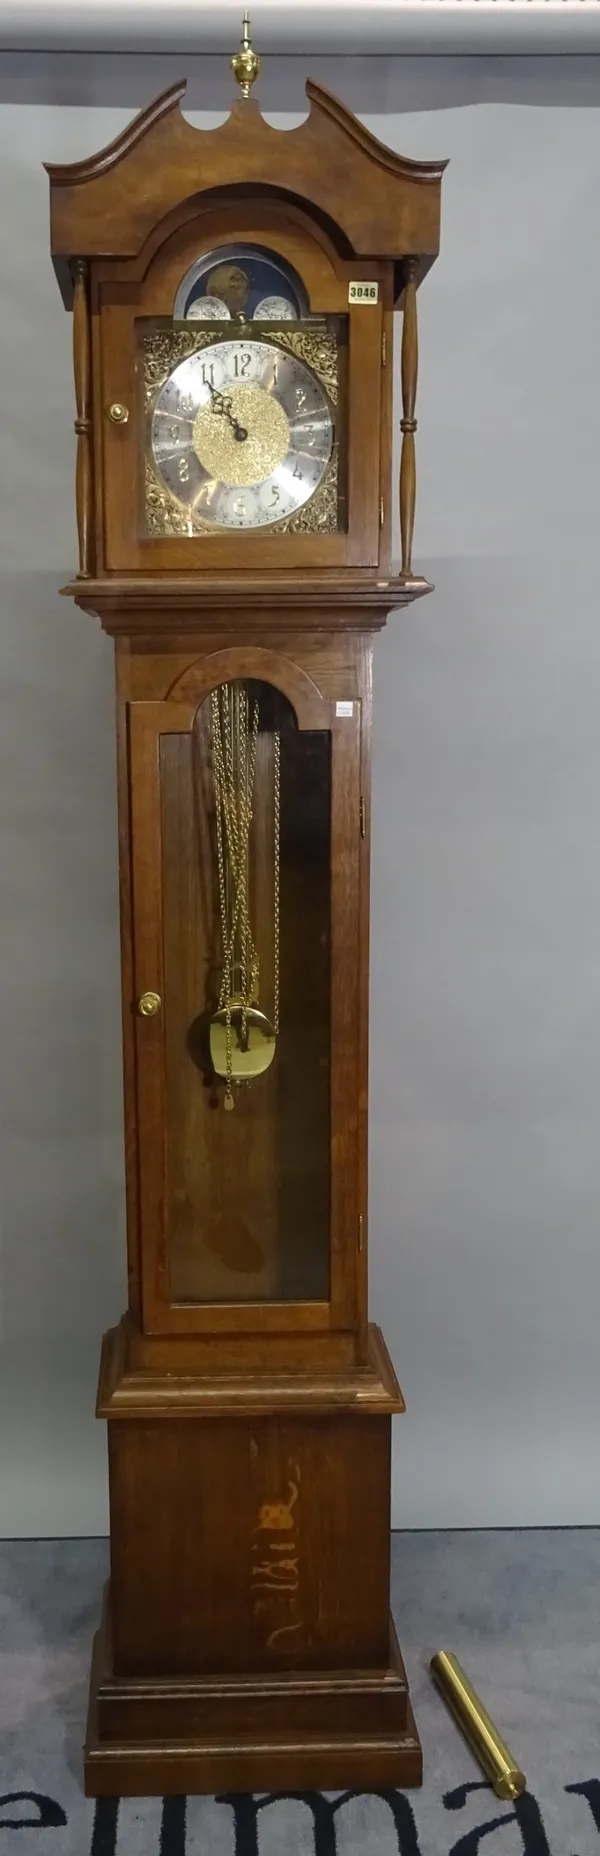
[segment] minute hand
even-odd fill
[[[208,386],[211,397],[211,407],[213,413],[226,417],[233,430],[235,439],[239,442],[246,440],[249,432],[239,422],[233,413],[231,398],[221,393],[208,382]]]

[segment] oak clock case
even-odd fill
[[[165,94],[96,159],[50,171],[53,258],[64,299],[74,316],[79,573],[67,592],[114,637],[116,662],[129,1303],[122,1322],[103,1339],[97,1410],[108,1426],[112,1574],[94,1650],[84,1783],[90,1795],[418,1784],[422,1759],[389,1604],[390,1426],[404,1400],[380,1331],[369,1323],[367,1300],[367,1134],[369,763],[372,641],[388,614],[429,590],[412,566],[417,372],[416,289],[438,252],[441,164],[413,164],[385,149],[327,92],[308,84],[309,116],[297,131],[275,132],[245,97],[218,131],[196,131],[181,114],[182,85]],[[401,482],[392,485],[393,307],[403,309]],[[403,567],[391,569],[392,499],[399,495]]]

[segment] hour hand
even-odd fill
[[[233,413],[231,398],[218,391],[211,383],[207,382],[211,398],[212,411],[227,418],[233,430],[235,439],[240,442],[246,440],[248,436],[248,430],[242,426]]]

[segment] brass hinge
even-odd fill
[[[383,528],[385,520],[385,508],[383,494],[380,498],[380,508],[379,512],[380,516],[380,527]]]
[[[364,840],[366,833],[366,808],[364,796],[360,794],[359,811],[360,835]]]
[[[382,333],[382,365],[384,368],[387,364],[387,334],[385,328]]]
[[[363,1250],[363,1217],[360,1213],[358,1221],[358,1250],[361,1254]]]

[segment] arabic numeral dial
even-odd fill
[[[333,418],[326,392],[310,367],[284,347],[243,334],[206,343],[175,366],[157,396],[151,416],[151,440],[154,470],[172,499],[190,513],[191,531],[200,532],[204,526],[232,532],[277,526],[301,509],[319,487],[331,457],[334,440]]]

